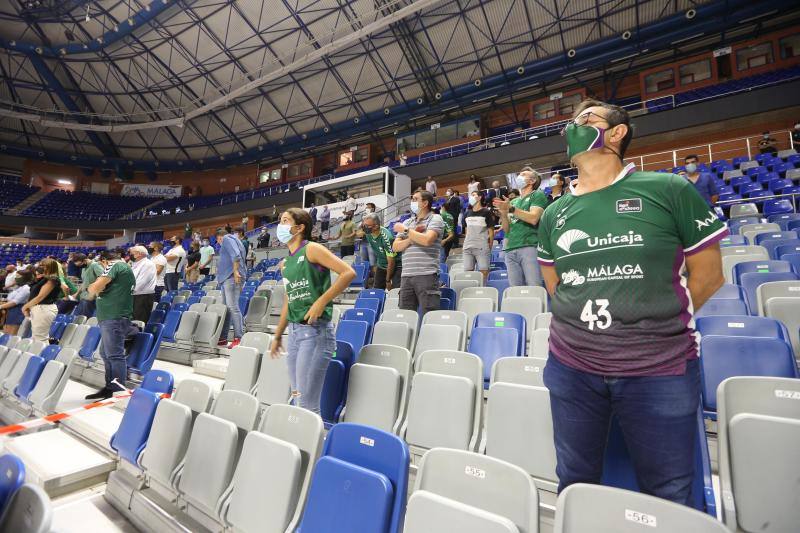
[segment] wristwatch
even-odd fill
[[[515,206],[511,205],[510,204],[508,211],[510,213],[514,213],[516,209]]]

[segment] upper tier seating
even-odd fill
[[[39,187],[30,187],[16,182],[8,181],[3,178],[0,182],[0,213],[7,209],[15,206],[39,190]]]
[[[55,190],[50,192],[43,198],[22,212],[22,216],[28,216],[58,219],[95,220],[112,220],[142,208],[157,200],[147,197],[125,197],[124,201],[117,195],[105,195],[81,191],[69,192]]]

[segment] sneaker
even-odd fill
[[[109,398],[113,396],[115,394],[119,392],[126,392],[125,388],[120,386],[116,383],[114,382],[109,386],[108,391],[108,396]]]
[[[113,392],[109,388],[105,387],[94,393],[85,396],[85,400],[99,400],[106,399],[112,396]]]
[[[239,345],[240,341],[240,339],[239,338],[235,338],[228,346],[229,349],[231,349]]]
[[[218,342],[218,347],[227,347],[228,345],[228,341],[226,340],[221,340],[219,341]]]

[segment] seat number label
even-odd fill
[[[800,391],[785,390],[777,389],[773,392],[775,392],[775,397],[785,399],[800,400]]]
[[[485,470],[467,465],[465,468],[465,474],[480,479],[485,479],[486,475]]]
[[[655,516],[628,509],[625,509],[625,519],[636,523],[652,527],[657,527],[657,520]]]
[[[726,325],[730,328],[743,328],[745,327],[745,323],[730,322]]]
[[[374,440],[364,436],[360,436],[360,444],[372,447],[374,447],[375,444]]]
[[[443,362],[446,364],[456,364],[456,362],[455,358],[445,357],[444,359],[443,357]]]

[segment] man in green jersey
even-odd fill
[[[543,377],[550,394],[560,490],[578,482],[600,483],[610,417],[615,415],[624,435],[642,492],[685,504],[690,503],[700,392],[700,373],[692,314],[724,283],[718,242],[728,231],[688,181],[676,175],[636,171],[633,164],[623,165],[624,154],[632,135],[626,110],[592,100],[581,103],[564,131],[571,163],[578,168],[578,184],[546,210],[539,225],[539,261],[551,300],[550,355]]]
[[[512,200],[505,198],[494,198],[493,202],[499,213],[502,227],[505,237],[505,261],[508,273],[509,286],[541,286],[541,274],[537,264],[538,226],[541,216],[548,204],[546,195],[539,189],[541,177],[537,171],[525,166],[516,177],[516,185],[520,192],[520,196]]]
[[[444,237],[442,240],[442,263],[446,260],[455,242],[455,222],[451,213],[445,209],[441,209],[439,213],[444,223]]]
[[[391,290],[394,286],[399,288],[402,270],[401,259],[402,254],[394,252],[391,248],[395,238],[388,229],[381,226],[381,218],[375,212],[364,215],[362,224],[366,240],[374,252],[376,260],[376,268],[373,288]]]
[[[96,279],[89,288],[89,292],[96,296],[96,313],[102,341],[100,353],[105,365],[105,387],[98,392],[88,395],[85,399],[103,399],[111,397],[113,393],[124,390],[127,374],[127,364],[124,344],[126,337],[137,334],[138,330],[131,322],[133,311],[133,292],[135,285],[135,277],[131,268],[121,257],[121,252],[117,250],[106,250],[100,253],[100,263],[104,270],[101,276]]]

